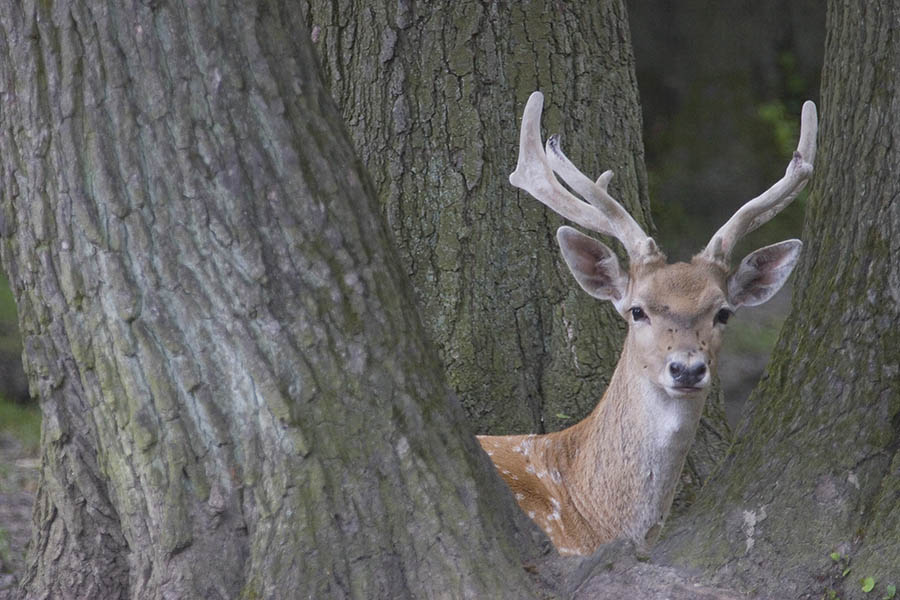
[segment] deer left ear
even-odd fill
[[[764,247],[753,252],[744,258],[737,269],[728,279],[728,300],[734,307],[759,305],[770,299],[780,289],[791,273],[798,259],[802,245],[801,241],[794,239]]]

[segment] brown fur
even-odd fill
[[[705,393],[688,400],[674,400],[685,417],[670,439],[660,441],[647,433],[653,429],[652,420],[661,418],[634,396],[645,394],[648,369],[661,369],[665,355],[676,345],[714,353],[718,346],[718,332],[714,331],[712,315],[723,303],[724,272],[707,264],[656,264],[645,265],[631,273],[629,294],[652,315],[653,332],[636,333],[632,327],[607,391],[592,413],[581,422],[565,430],[544,435],[482,436],[478,438],[523,510],[545,531],[561,554],[590,554],[601,544],[625,536],[641,544],[653,544],[669,508],[676,483],[700,415]],[[642,347],[643,339],[649,335],[652,348]]]

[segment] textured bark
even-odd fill
[[[315,33],[326,78],[350,128],[356,146],[374,180],[380,202],[417,293],[428,330],[439,347],[451,383],[479,433],[518,433],[551,431],[572,424],[591,410],[607,385],[622,345],[624,325],[608,304],[595,301],[579,290],[561,261],[554,234],[562,220],[525,193],[518,192],[507,182],[516,162],[519,119],[529,93],[539,88],[546,94],[545,124],[549,132],[562,132],[567,153],[590,175],[614,169],[613,192],[643,225],[649,220],[639,106],[627,21],[622,1],[574,4],[553,2],[330,2],[310,1],[309,26]]]
[[[889,584],[900,585],[900,386],[900,207],[900,154],[895,150],[900,134],[900,37],[900,5],[894,2],[845,2],[829,1],[819,147],[803,238],[806,243],[795,287],[794,303],[766,376],[750,399],[752,408],[729,460],[702,494],[688,516],[670,529],[671,536],[659,555],[668,560],[718,572],[721,578],[733,577],[771,597],[820,597],[831,587],[842,598],[865,597],[858,579],[872,576],[878,583],[873,596],[882,597]],[[849,561],[852,574],[841,577]],[[843,557],[836,561],[828,555],[834,551]]]
[[[637,558],[631,542],[619,541],[601,547],[593,556],[585,560],[570,574],[566,583],[567,596],[573,600],[620,600],[629,599],[652,600],[741,600],[747,598],[744,594],[731,590],[711,587],[688,571],[655,565],[646,561],[646,557]]]
[[[0,148],[0,250],[17,298],[28,375],[44,410],[41,481],[35,508],[35,531],[23,590],[28,598],[286,598],[529,597],[519,559],[533,547],[532,533],[466,427],[416,312],[412,293],[380,219],[373,190],[320,79],[299,7],[289,2],[73,2],[5,2],[0,9]]]
[[[462,1],[450,3],[325,2],[309,1],[308,20],[328,82],[376,186],[378,197],[415,288],[429,333],[437,341],[452,387],[461,399],[476,432],[498,434],[556,431],[588,415],[605,390],[620,353],[626,328],[609,303],[596,301],[579,290],[560,257],[554,231],[564,221],[523,192],[518,192],[507,182],[516,160],[519,121],[525,100],[534,89],[544,90],[547,104],[543,119],[548,132],[562,132],[567,154],[589,175],[613,168],[612,192],[643,225],[650,225],[639,106],[626,12],[620,0],[584,3],[534,2],[514,3]],[[676,505],[686,504],[723,455],[730,437],[718,391],[712,395],[685,472],[686,487]]]

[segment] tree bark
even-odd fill
[[[17,299],[28,374],[43,408],[42,475],[34,513],[35,529],[23,591],[27,598],[288,598],[530,597],[520,560],[535,548],[533,533],[472,437],[449,393],[437,356],[417,316],[413,295],[380,219],[373,189],[321,81],[299,8],[291,2],[60,2],[4,2],[0,11],[0,80],[3,92],[0,134],[0,251]]]
[[[888,584],[900,585],[900,502],[900,347],[896,337],[900,324],[900,160],[895,145],[900,136],[900,74],[895,66],[900,63],[900,7],[892,1],[873,2],[829,2],[819,145],[803,236],[806,245],[799,268],[793,305],[766,376],[749,400],[753,410],[738,433],[738,441],[728,461],[684,519],[671,525],[670,538],[658,554],[666,560],[718,572],[722,578],[736,577],[762,594],[777,597],[820,597],[831,588],[842,598],[865,597],[858,580],[869,576],[878,582],[873,595],[883,596]],[[849,564],[852,574],[841,577]]]
[[[418,296],[426,325],[439,348],[451,383],[478,432],[499,434],[552,431],[574,423],[590,411],[605,389],[621,348],[624,326],[609,304],[595,301],[577,289],[561,260],[554,233],[563,220],[507,181],[515,166],[520,115],[530,91],[542,89],[548,97],[544,120],[549,132],[562,132],[567,153],[590,175],[614,169],[613,193],[642,224],[650,223],[639,106],[625,5],[617,0],[576,5],[546,1],[515,3],[463,1],[454,3],[327,1],[311,0],[307,11],[326,79],[348,125],[355,145],[373,177],[380,202]]]

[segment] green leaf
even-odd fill
[[[841,577],[843,578],[847,576],[851,571],[851,567],[847,567],[842,573]]]
[[[559,412],[561,413],[556,413],[556,417],[559,419],[565,420],[569,420],[573,419],[573,417],[569,415]]]
[[[861,588],[863,592],[867,593],[871,591],[874,587],[876,582],[873,577],[866,577],[861,580],[862,587]]]
[[[891,600],[895,597],[896,593],[896,587],[893,583],[886,586],[886,594],[883,598],[883,600]]]
[[[840,553],[836,552],[832,552],[829,556],[833,561],[838,562],[841,558],[841,557]]]

